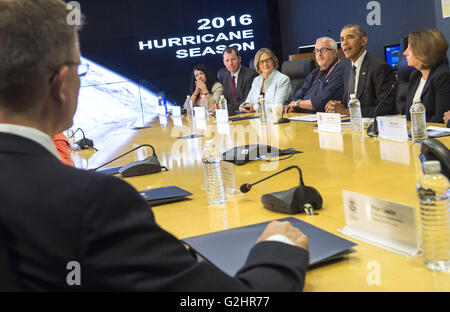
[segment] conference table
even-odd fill
[[[340,133],[318,132],[315,122],[302,122],[294,121],[284,124],[261,124],[259,118],[234,121],[227,124],[218,123],[212,116],[202,122],[187,116],[178,117],[156,116],[145,125],[149,128],[134,130],[127,121],[97,126],[95,133],[90,133],[99,152],[85,151],[76,154],[78,167],[94,168],[123,153],[142,144],[152,144],[161,163],[168,171],[124,179],[139,191],[174,185],[193,193],[191,199],[152,207],[157,222],[166,230],[180,239],[292,216],[341,237],[356,243],[355,252],[340,260],[316,266],[308,270],[304,292],[325,291],[450,291],[450,272],[442,273],[432,272],[425,267],[421,256],[407,257],[346,236],[339,232],[346,224],[342,191],[346,190],[411,206],[418,208],[416,183],[423,174],[419,157],[420,144],[410,142],[402,143],[368,137],[365,132],[354,132],[345,127]],[[252,183],[294,164],[301,168],[305,185],[314,187],[322,194],[324,208],[315,211],[315,215],[298,214],[290,215],[275,212],[264,208],[260,200],[262,195],[271,192],[286,190],[298,185],[298,173],[294,169],[255,186],[246,194],[235,193],[230,195],[226,203],[221,205],[208,205],[204,185],[204,174],[202,164],[202,154],[206,141],[212,141],[221,153],[232,147],[248,144],[266,144],[282,149],[292,148],[302,152],[287,159],[276,162],[252,161],[240,166],[234,166],[236,188],[245,183]],[[112,163],[108,167],[123,165],[150,156],[151,149],[141,148]],[[438,138],[450,148],[450,137]],[[287,114],[290,118],[300,114]],[[418,227],[419,216],[416,209]]]

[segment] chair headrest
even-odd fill
[[[416,70],[415,68],[408,65],[406,57],[402,55],[399,59],[397,74],[398,76],[398,80],[402,82],[409,82],[409,78],[412,72]]]
[[[303,60],[284,61],[282,64],[281,72],[288,76],[291,79],[299,79],[306,78],[312,71],[315,67],[315,63],[314,60],[310,59],[305,59]]]

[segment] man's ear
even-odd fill
[[[50,84],[51,91],[51,95],[54,101],[58,103],[64,103],[66,100],[65,89],[66,87],[69,70],[68,66],[63,66],[58,72],[55,77]]]
[[[367,46],[368,41],[368,37],[366,36],[365,35],[362,39],[363,45],[364,47]]]

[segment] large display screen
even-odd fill
[[[231,0],[223,1],[201,0],[186,1],[176,0],[79,0],[81,9],[86,18],[86,24],[80,34],[81,48],[83,56],[108,69],[154,92],[165,91],[168,98],[172,103],[181,105],[189,91],[190,74],[195,64],[206,63],[216,70],[223,68],[222,53],[227,46],[234,46],[240,49],[244,65],[248,65],[258,49],[265,47],[271,48],[271,34],[273,30],[272,15],[277,15],[268,9],[273,1],[265,0]]]

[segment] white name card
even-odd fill
[[[336,133],[340,133],[342,128],[341,123],[341,115],[336,113],[322,113],[318,112],[317,114],[318,128],[319,131],[331,132]]]
[[[217,129],[219,134],[226,135],[230,135],[230,124],[228,123],[219,123],[221,122],[217,123]]]
[[[182,127],[183,126],[182,119],[180,116],[176,117],[175,116],[171,119],[173,119],[174,126],[178,127]]]
[[[206,113],[204,107],[194,107],[194,114],[197,119],[205,119],[206,115]]]
[[[173,106],[171,107],[172,115],[172,116],[176,116],[175,117],[181,116],[181,107],[179,106]]]
[[[165,107],[163,106],[158,106],[158,115],[163,116],[167,115],[166,114]]]
[[[405,116],[379,116],[377,118],[379,133],[378,137],[382,139],[390,140],[400,142],[408,142],[408,133],[407,122]]]
[[[228,122],[228,111],[224,109],[217,109],[216,112],[216,120],[217,122],[226,123]]]
[[[414,256],[418,255],[420,250],[418,240],[415,211],[414,207],[409,206],[349,191],[343,190],[343,199],[346,224],[344,228],[340,232],[346,235],[387,250],[406,256]]]

